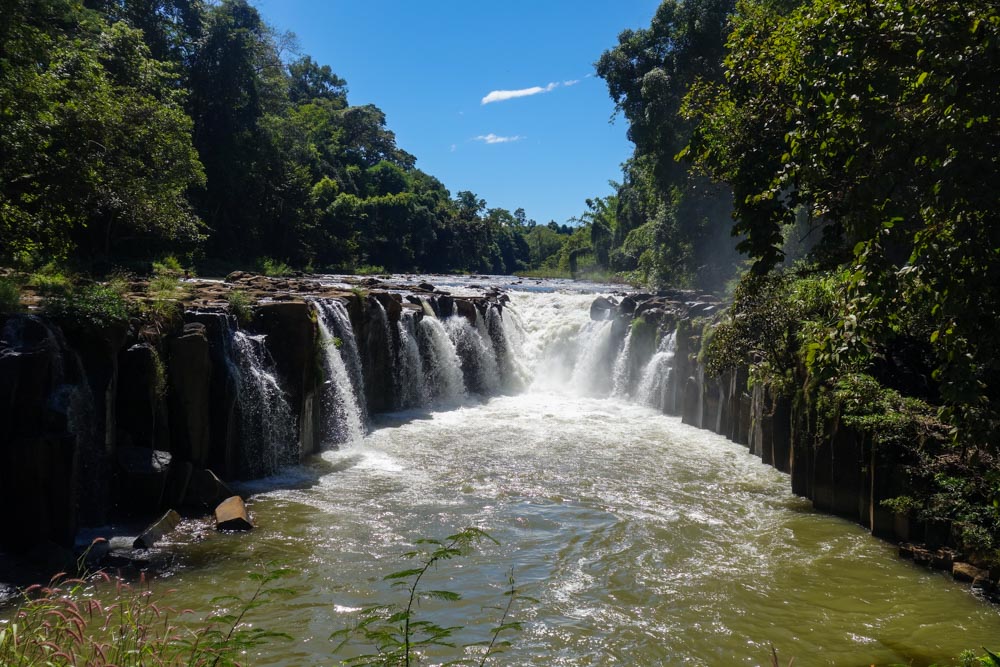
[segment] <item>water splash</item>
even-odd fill
[[[352,351],[343,338],[334,334],[342,329],[346,311],[340,301],[318,301],[313,303],[319,316],[317,320],[327,375],[327,379],[322,390],[322,402],[324,431],[321,435],[322,447],[327,448],[341,444],[354,444],[360,442],[366,432],[364,414],[358,402],[358,394],[344,358],[345,354],[350,358]],[[354,342],[353,333],[348,325],[347,331],[351,331],[351,341]],[[352,354],[357,355],[356,342]]]

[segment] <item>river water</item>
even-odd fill
[[[298,572],[280,582],[297,594],[254,611],[251,620],[259,627],[290,633],[295,639],[266,646],[252,660],[259,665],[336,665],[330,633],[349,624],[358,608],[377,603],[405,604],[405,594],[382,577],[414,565],[401,556],[420,538],[441,539],[468,526],[480,527],[498,540],[430,571],[426,588],[461,592],[461,602],[423,601],[416,614],[444,625],[463,626],[454,636],[459,644],[485,640],[499,617],[510,568],[519,591],[536,601],[515,605],[513,617],[524,624],[507,651],[489,665],[768,665],[772,645],[785,665],[794,656],[796,665],[926,664],[953,659],[962,649],[1000,645],[1000,613],[942,574],[926,571],[896,557],[894,546],[876,539],[855,524],[814,512],[807,502],[790,494],[788,477],[753,458],[745,448],[623,398],[611,398],[611,370],[596,361],[603,331],[588,319],[589,294],[519,292],[505,311],[516,378],[508,394],[374,417],[368,435],[274,477],[244,487],[259,528],[250,534],[177,537],[180,565],[169,578],[175,605],[205,608],[213,596],[253,591],[246,575],[277,559]],[[461,650],[441,649],[428,656],[428,665],[463,656]]]

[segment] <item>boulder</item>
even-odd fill
[[[248,531],[255,528],[246,509],[243,499],[239,496],[234,495],[226,499],[215,508],[216,529],[219,531]]]
[[[155,522],[147,527],[133,542],[133,548],[138,549],[147,549],[151,548],[168,533],[178,526],[182,518],[175,510],[169,510]]]
[[[603,296],[598,296],[592,303],[590,309],[590,316],[592,320],[601,321],[610,319],[615,306],[610,300]]]
[[[454,304],[456,313],[461,316],[466,318],[473,326],[477,321],[478,314],[474,303],[464,299],[455,299]]]
[[[989,579],[989,575],[988,571],[976,567],[966,562],[954,562],[951,569],[953,577],[959,581],[970,582],[974,584],[977,582],[985,583]]]
[[[433,292],[435,288],[433,285],[427,282],[422,282],[417,285],[418,289],[429,292]]]

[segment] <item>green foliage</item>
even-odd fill
[[[46,298],[43,303],[44,313],[53,318],[76,326],[102,328],[122,324],[127,321],[130,313],[127,302],[121,294],[111,287],[99,284],[91,284],[77,287],[70,293],[63,295],[56,295]]]
[[[245,325],[251,321],[253,315],[251,298],[245,291],[239,290],[231,290],[226,297],[229,307],[229,313],[234,316],[240,325]]]
[[[21,296],[21,291],[19,283],[10,277],[0,277],[0,313],[9,313],[18,312],[21,308],[20,300]]]
[[[274,581],[287,574],[288,570],[277,568],[262,574],[251,575],[257,583],[254,593],[247,599],[232,596],[217,599],[216,604],[226,603],[237,612],[216,611],[204,622],[182,620],[188,612],[180,612],[168,606],[168,595],[160,594],[145,582],[136,586],[104,576],[92,585],[80,579],[54,580],[47,586],[32,586],[24,592],[26,598],[10,622],[0,629],[0,664],[10,667],[27,667],[40,664],[62,667],[81,665],[136,667],[150,665],[186,665],[208,667],[234,667],[242,662],[247,651],[275,639],[288,639],[287,635],[252,627],[244,620],[252,610],[290,592],[272,585]]]
[[[285,277],[293,274],[294,270],[286,263],[268,257],[264,257],[257,260],[258,269],[265,275],[271,277]]]
[[[44,266],[30,276],[27,284],[36,289],[42,296],[61,295],[67,295],[72,289],[72,279],[60,270],[54,262],[50,262]]]
[[[387,273],[385,267],[376,265],[364,265],[357,267],[354,271],[354,275],[378,275]]]
[[[431,601],[456,602],[461,600],[461,594],[448,590],[427,590],[421,587],[421,581],[430,570],[443,562],[468,555],[470,551],[484,542],[499,543],[483,531],[476,528],[467,528],[441,541],[430,539],[417,540],[417,549],[406,553],[403,557],[416,561],[415,566],[386,575],[384,579],[405,592],[406,605],[392,603],[371,606],[361,610],[355,623],[332,634],[331,639],[337,640],[336,651],[358,644],[370,646],[374,651],[345,659],[342,664],[374,667],[385,666],[408,666],[420,663],[427,650],[440,647],[478,651],[477,659],[462,659],[450,661],[446,664],[462,664],[485,665],[489,659],[502,653],[509,643],[504,637],[521,630],[520,624],[509,619],[516,602],[535,602],[516,589],[512,569],[508,577],[507,600],[499,620],[491,629],[491,639],[487,642],[458,645],[453,635],[462,627],[445,627],[417,615],[417,609]]]

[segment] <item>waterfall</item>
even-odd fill
[[[357,356],[357,348],[345,309],[339,301],[318,301],[313,304],[319,316],[317,320],[327,376],[322,391],[322,403],[324,431],[321,437],[324,448],[339,444],[355,444],[363,438],[365,431],[365,418],[358,401],[358,395],[352,376],[344,359],[345,353],[360,368],[360,361]],[[346,331],[350,333],[351,344],[334,332],[343,332],[345,319],[347,323]]]
[[[411,312],[405,310],[397,325],[399,341],[399,350],[396,367],[397,399],[397,407],[404,408],[415,407],[425,405],[430,402],[430,393],[425,375],[418,339],[416,316]]]
[[[656,352],[644,368],[635,396],[636,400],[641,403],[667,413],[676,412],[674,403],[676,392],[672,386],[673,362],[676,350],[676,330],[664,336],[660,342]]]
[[[612,356],[615,349],[612,333],[613,326],[611,321],[590,321],[580,331],[576,338],[576,345],[571,349],[571,353],[579,352],[575,357],[570,383],[575,392],[591,395],[605,395],[613,388],[609,380]]]
[[[499,308],[490,304],[486,308],[485,317],[488,336],[491,341],[496,357],[502,387],[509,391],[517,391],[523,388],[523,380],[515,364],[516,352],[511,342],[508,338],[503,316]]]
[[[440,321],[433,317],[425,317],[418,323],[420,348],[423,352],[423,357],[426,382],[431,391],[434,401],[445,404],[455,404],[461,402],[465,395],[465,389],[461,362],[454,344]]]
[[[343,303],[337,300],[323,301],[324,317],[332,334],[341,341],[340,355],[349,373],[350,381],[354,391],[355,401],[359,411],[359,419],[362,425],[367,422],[367,407],[364,400],[365,393],[363,368],[359,348],[347,310]]]
[[[623,347],[615,362],[612,375],[612,395],[616,397],[620,397],[624,398],[629,396],[630,383],[631,377],[631,361],[633,333],[633,329],[631,326],[626,335]]]
[[[466,387],[470,390],[483,395],[495,394],[499,389],[500,381],[496,358],[492,344],[487,333],[485,340],[478,329],[462,316],[453,316],[445,319],[444,326],[458,353],[465,380]]]
[[[237,373],[237,399],[240,415],[240,438],[242,453],[240,460],[241,473],[246,477],[258,477],[275,473],[283,466],[297,462],[298,450],[294,417],[274,370],[274,363],[264,344],[265,337],[249,335],[237,329],[232,335],[232,348],[235,358],[234,366]]]

